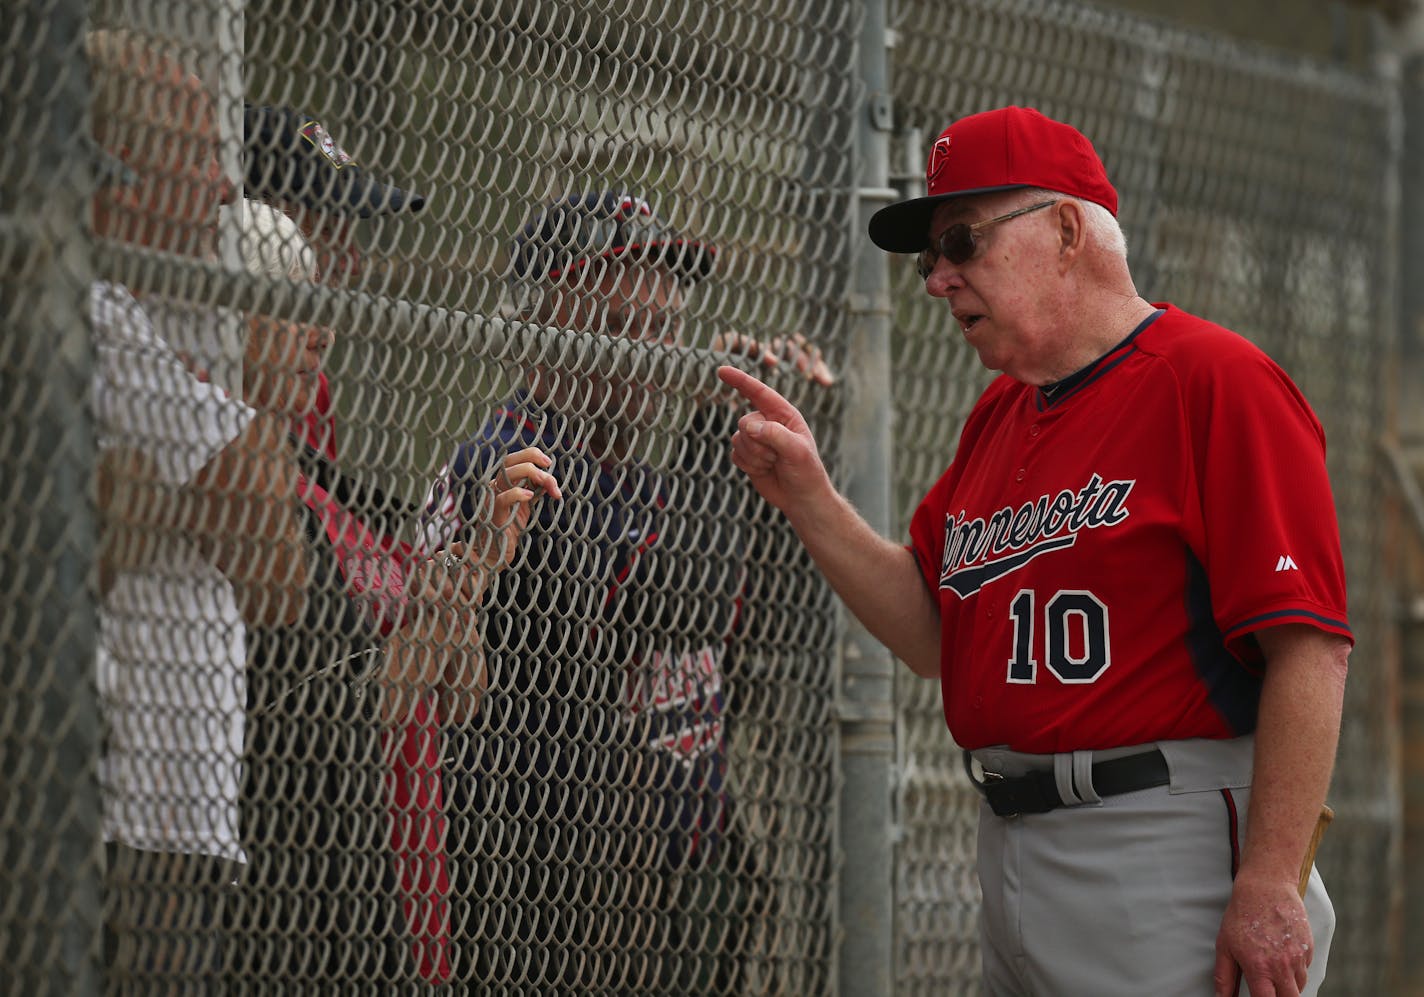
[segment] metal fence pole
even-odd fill
[[[0,584],[0,786],[0,964],[12,993],[81,995],[101,992],[97,944],[101,921],[99,804],[96,771],[98,721],[93,679],[96,621],[91,585],[96,529],[88,494],[94,459],[93,432],[86,409],[92,355],[86,319],[90,263],[81,221],[86,215],[88,161],[83,144],[87,87],[82,46],[85,6],[81,0],[25,0],[8,6],[11,42],[26,48],[5,53],[10,71],[0,95],[0,340]]]
[[[1424,262],[1424,192],[1411,176],[1424,152],[1424,56],[1410,51],[1400,62],[1399,82],[1404,131],[1399,222],[1400,353],[1393,393],[1397,405],[1393,415],[1399,443],[1394,464],[1406,497],[1416,501],[1406,505],[1405,523],[1400,532],[1416,531],[1415,541],[1424,536],[1424,516],[1419,511],[1417,481],[1424,464],[1424,408],[1414,388],[1424,370],[1424,287],[1416,276]],[[1401,767],[1403,806],[1401,837],[1402,865],[1409,877],[1401,890],[1401,923],[1392,934],[1406,943],[1394,945],[1397,956],[1393,979],[1399,993],[1424,992],[1424,949],[1407,941],[1424,931],[1424,830],[1424,664],[1424,619],[1418,586],[1409,584],[1409,569],[1417,570],[1417,560],[1406,558],[1394,568],[1402,578],[1397,583],[1398,620],[1401,634],[1400,723],[1403,734]]]
[[[894,727],[893,678],[896,665],[889,651],[852,618],[845,635],[838,706],[842,774],[839,831],[844,860],[840,876],[840,915],[842,934],[838,965],[839,993],[856,996],[890,994],[893,981],[894,840],[893,793]],[[848,497],[873,527],[887,534],[893,522],[890,489],[892,474],[888,269],[885,257],[864,235],[870,214],[898,195],[888,185],[892,108],[888,81],[887,12],[884,0],[867,2],[858,52],[865,95],[856,128],[858,199],[850,241],[856,255],[850,306],[852,320],[844,446]]]

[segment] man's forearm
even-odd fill
[[[843,496],[832,492],[814,503],[807,503],[787,518],[824,576],[862,625],[919,675],[932,678],[940,675],[940,621],[939,610],[924,583],[912,553],[876,533]]]
[[[940,670],[940,617],[937,602],[924,584],[913,554],[879,535],[832,485],[804,417],[778,392],[733,366],[719,367],[718,377],[749,401],[755,410],[741,417],[732,439],[732,463],[744,472],[761,497],[784,513],[822,573],[865,628],[919,675],[935,678]]]
[[[1295,882],[1329,786],[1339,736],[1348,647],[1344,639],[1303,626],[1274,628],[1260,635],[1267,659],[1255,738],[1255,764],[1246,838],[1239,877]]]

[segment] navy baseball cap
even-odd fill
[[[1047,117],[1035,109],[1009,106],[966,116],[947,126],[933,145],[926,166],[926,196],[896,202],[878,210],[869,221],[869,237],[879,248],[896,253],[917,253],[927,247],[930,218],[939,203],[953,198],[1024,188],[1043,188],[1097,203],[1116,216],[1119,199],[1091,142],[1073,126]]]
[[[715,247],[685,238],[657,217],[646,200],[626,193],[606,191],[568,195],[540,208],[516,233],[511,249],[508,279],[512,282],[551,281],[596,259],[629,258],[659,262],[693,282],[710,274],[716,255]]]
[[[244,105],[244,132],[245,184],[248,195],[299,202],[310,208],[348,213],[364,218],[377,214],[420,211],[426,198],[377,181],[334,141],[321,123],[293,109],[281,106],[264,106]]]

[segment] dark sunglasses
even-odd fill
[[[1058,203],[1055,198],[1024,207],[999,216],[970,224],[958,223],[949,226],[924,250],[920,252],[917,261],[917,269],[922,280],[927,279],[942,255],[956,265],[962,265],[974,257],[978,248],[977,233],[985,228]]]

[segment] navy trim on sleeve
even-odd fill
[[[1246,620],[1231,629],[1230,633],[1233,637],[1253,628],[1258,624],[1268,620],[1287,618],[1304,618],[1313,620],[1333,630],[1342,631],[1353,639],[1353,632],[1346,621],[1336,619],[1301,609],[1290,609],[1263,614]]]
[[[1215,621],[1207,572],[1191,550],[1187,548],[1185,597],[1188,628],[1185,637],[1187,650],[1199,678],[1206,687],[1209,700],[1236,736],[1242,736],[1255,730],[1262,682],[1260,677],[1251,673],[1229,652],[1224,638]]]

